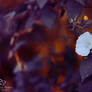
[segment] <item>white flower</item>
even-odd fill
[[[86,56],[90,53],[90,49],[92,49],[92,35],[88,32],[86,32],[84,33],[78,37],[78,39],[76,43],[76,53],[82,56]]]

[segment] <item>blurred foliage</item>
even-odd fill
[[[78,56],[75,52],[75,47],[76,41],[79,35],[87,31],[91,33],[92,29],[92,1],[90,0],[0,0],[0,79],[6,80],[6,86],[12,88],[7,89],[7,92],[89,92],[89,88],[88,91],[84,91],[85,86],[87,85],[87,86],[92,84],[89,80],[89,78],[91,75],[91,68],[92,66],[90,66],[90,72],[88,68],[88,67],[91,62],[90,56],[89,55],[85,61],[84,57]],[[87,70],[86,75],[87,73],[87,77],[85,77],[85,71]],[[3,89],[1,87],[0,92],[3,92]],[[86,21],[85,16],[88,18]],[[86,65],[85,62],[89,62]],[[89,82],[85,82],[86,79]],[[81,66],[80,64],[81,61]]]

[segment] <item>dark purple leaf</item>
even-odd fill
[[[41,63],[40,65],[40,62],[42,58],[41,56],[36,56],[38,57],[33,58],[33,60],[26,63],[25,64],[27,68],[26,70],[27,72],[31,72],[39,70],[43,68],[44,66],[45,65]]]
[[[33,77],[29,79],[29,82],[32,84],[38,82],[38,81],[43,79],[42,78],[41,76],[33,76]]]
[[[55,11],[50,7],[48,7],[42,10],[40,19],[44,25],[50,29],[52,29],[55,21],[56,19],[56,15],[57,15],[56,11]]]
[[[88,80],[85,84],[80,84],[78,89],[79,91],[80,92],[92,92],[92,78],[89,82]]]
[[[50,85],[44,82],[41,82],[37,84],[34,88],[36,90],[44,89],[43,90],[49,89]]]
[[[85,1],[87,0],[75,0],[82,5],[85,5]]]
[[[68,2],[66,4],[66,11],[68,19],[69,20],[71,20],[71,17],[73,19],[80,16],[81,12],[82,12],[82,8],[81,4],[80,4],[73,0],[68,0]]]
[[[25,25],[25,29],[28,30],[28,28],[31,28],[34,23],[34,22],[37,17],[36,13],[34,11],[28,19]]]
[[[92,28],[92,25],[90,23],[89,25],[85,25],[84,29],[85,28]]]
[[[37,2],[40,8],[43,8],[45,4],[46,4],[48,0],[37,0]]]
[[[22,72],[18,72],[14,74],[16,74],[16,75],[14,79],[14,80],[16,84],[16,86],[17,88],[24,87],[24,78]]]
[[[89,55],[89,56],[85,58],[86,57],[83,58],[81,63],[80,66],[80,73],[82,81],[83,81],[92,74],[92,55]]]
[[[7,22],[7,20],[3,17],[5,16],[0,15],[0,40],[1,42],[2,38],[7,37],[10,33],[9,26],[11,25],[7,24],[9,23],[11,22],[9,20],[8,23]]]

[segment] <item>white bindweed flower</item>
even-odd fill
[[[92,48],[92,35],[88,32],[86,32],[84,33],[78,37],[78,39],[76,43],[76,53],[82,56],[87,56],[90,52],[90,51]]]

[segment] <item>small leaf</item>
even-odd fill
[[[66,13],[69,21],[72,19],[78,18],[80,15],[82,11],[82,7],[81,4],[80,4],[73,0],[69,0],[66,5]]]
[[[25,25],[25,29],[27,30],[32,27],[32,24],[33,26],[35,19],[36,21],[37,16],[35,12],[34,11],[28,19]]]
[[[57,16],[56,10],[55,12],[52,8],[48,7],[50,8],[46,7],[48,8],[43,9],[41,13],[40,19],[43,24],[50,29],[52,29],[55,21],[56,19],[56,14]]]
[[[77,92],[92,92],[92,75],[90,78],[86,80],[86,83],[81,83],[78,88],[79,91]]]
[[[85,58],[86,57],[83,58],[81,63],[80,66],[80,73],[82,81],[83,81],[92,74],[92,55],[89,55],[89,56]]]
[[[37,0],[37,2],[40,8],[43,8],[45,4],[46,4],[48,0]]]

